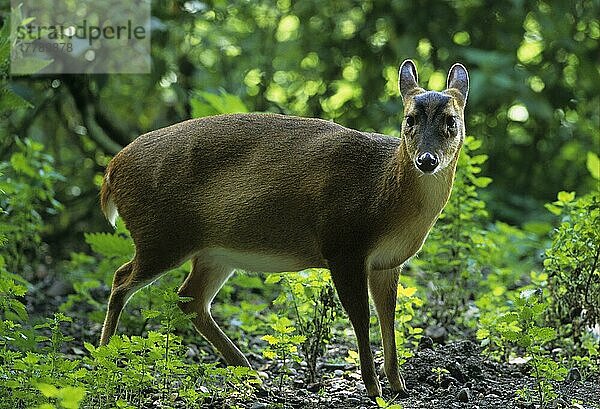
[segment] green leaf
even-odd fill
[[[591,151],[590,150],[587,154],[587,160],[586,162],[587,168],[594,179],[600,179],[600,160],[597,154]]]
[[[62,388],[59,392],[59,397],[61,400],[61,406],[67,409],[78,409],[81,401],[84,397],[86,392],[84,388],[80,387],[73,387],[69,386]]]
[[[44,396],[50,398],[55,398],[59,396],[59,391],[55,386],[48,384],[44,383],[40,383],[36,385],[37,387]]]
[[[85,240],[91,247],[93,251],[107,257],[132,257],[134,250],[133,242],[129,239],[115,234],[101,233],[85,233]]]
[[[265,280],[265,284],[275,284],[281,281],[282,277],[282,275],[278,274],[268,274]]]
[[[264,335],[261,339],[267,342],[271,345],[275,345],[279,343],[279,339],[272,335]]]
[[[386,408],[387,404],[385,400],[382,398],[378,396],[377,398],[376,396],[376,402],[379,408]]]
[[[575,192],[572,192],[560,191],[557,196],[558,200],[564,203],[568,203],[574,200],[575,196]]]
[[[11,90],[7,88],[2,88],[0,91],[0,113],[5,112],[12,111],[17,109],[26,108],[30,108],[34,106]]]
[[[84,346],[86,350],[87,350],[91,353],[93,353],[96,349],[96,347],[92,344],[88,342],[84,342]]]
[[[11,165],[17,173],[23,173],[31,177],[35,177],[35,170],[29,163],[26,157],[23,153],[19,152],[13,154],[10,159]]]
[[[306,339],[307,338],[303,335],[295,335],[291,337],[290,338],[290,342],[295,344],[299,344],[304,342]]]
[[[556,215],[560,215],[562,212],[562,208],[553,204],[547,203],[543,205],[545,206],[544,207],[553,214]]]
[[[193,118],[199,118],[213,115],[217,115],[218,111],[208,104],[201,101],[197,99],[191,99],[190,102],[191,109],[191,113]]]
[[[144,310],[143,309],[142,314],[145,319],[153,319],[158,317],[162,314],[161,313],[160,311],[152,310]]]
[[[491,335],[490,334],[489,330],[481,328],[482,329],[478,329],[476,333],[476,338],[480,340],[487,338]]]
[[[556,338],[556,331],[552,328],[548,327],[544,327],[540,328],[536,327],[530,330],[530,333],[537,343],[543,344],[547,342],[551,341]]]
[[[480,154],[472,157],[471,156],[470,163],[475,165],[484,163],[488,158],[488,155],[484,154]]]
[[[201,117],[218,114],[233,113],[244,113],[249,111],[243,102],[238,96],[225,93],[219,95],[207,92],[199,92],[198,94],[200,98],[193,98],[190,102],[192,109],[192,116],[196,118]]]
[[[478,187],[480,188],[484,188],[488,186],[492,181],[492,178],[486,177],[474,177],[472,180],[473,184]]]

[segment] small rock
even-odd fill
[[[455,384],[455,385],[459,383],[454,377],[450,376],[445,376],[441,381],[441,387],[446,388],[450,386],[451,384]]]
[[[294,387],[297,388],[303,388],[304,386],[304,381],[300,379],[295,379],[293,382]]]
[[[335,371],[334,369],[334,375],[337,377],[339,377],[343,376],[344,372],[344,371],[340,369],[336,369]]]
[[[457,395],[457,400],[461,402],[466,402],[466,403],[470,402],[471,398],[470,390],[467,388],[463,388],[461,389],[460,389]]]
[[[265,379],[269,379],[269,374],[267,372],[263,371],[257,371],[257,374],[260,378]]]
[[[449,371],[450,375],[457,379],[459,382],[464,383],[467,379],[467,378],[461,365],[457,362],[452,362],[445,367]]]
[[[578,368],[576,367],[574,367],[569,370],[569,371],[566,378],[567,381],[572,382],[580,381],[582,378],[581,374]]]
[[[191,358],[195,357],[197,356],[199,352],[197,348],[190,346],[189,348],[188,346],[186,353],[186,357]]]
[[[527,363],[532,358],[528,357],[526,358],[520,357],[516,357],[514,358],[510,358],[509,361],[510,364],[519,365],[523,365]]]
[[[345,376],[349,379],[353,379],[357,381],[360,381],[361,379],[361,374],[357,372],[350,372]]]
[[[420,340],[418,346],[418,350],[433,349],[433,339],[427,336],[423,336]]]
[[[322,385],[318,383],[314,383],[309,385],[308,384],[307,390],[311,392],[317,392],[321,390],[322,389]]]
[[[269,406],[265,403],[261,402],[256,402],[252,404],[251,409],[265,409]]]

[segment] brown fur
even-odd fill
[[[464,136],[463,110],[468,87],[468,78],[463,66],[457,65],[450,70],[447,92],[427,92],[417,86],[415,65],[407,60],[400,69],[400,88],[404,97],[405,115],[413,115],[419,121],[414,127],[404,126],[401,139],[352,130],[328,121],[271,114],[247,114],[221,115],[187,121],[140,136],[117,155],[108,166],[101,192],[102,210],[108,215],[116,208],[130,231],[136,247],[135,258],[119,269],[115,275],[101,342],[105,345],[116,329],[120,311],[134,291],[189,259],[193,259],[193,269],[179,291],[195,300],[181,307],[186,311],[196,313],[195,326],[225,357],[229,364],[250,365],[242,353],[220,329],[210,315],[210,305],[215,295],[235,268],[258,271],[296,271],[311,267],[329,268],[340,299],[349,316],[357,336],[363,379],[370,396],[380,395],[381,390],[375,371],[369,341],[368,288],[375,303],[380,319],[385,357],[385,371],[394,391],[406,393],[404,383],[398,372],[394,334],[394,311],[399,267],[420,249],[428,233],[449,197],[459,152]],[[439,172],[425,175],[414,166],[417,155],[425,151],[436,153],[440,160]],[[458,129],[453,133],[445,126],[448,116],[457,117]]]
[[[101,209],[105,217],[109,218],[108,208],[109,200],[111,200],[111,191],[109,181],[107,180],[108,170],[110,168],[107,168],[103,181],[100,192],[100,201]]]

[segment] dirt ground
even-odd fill
[[[524,388],[535,388],[535,380],[528,375],[525,367],[494,362],[482,355],[478,346],[470,341],[461,341],[445,345],[422,348],[401,367],[410,395],[407,399],[395,399],[384,377],[380,374],[384,391],[384,398],[388,404],[399,403],[405,409],[437,408],[502,409],[518,408],[528,409],[541,408],[540,404],[517,401],[516,390]],[[377,404],[367,398],[358,367],[349,365],[331,365],[323,364],[321,368],[323,375],[322,385],[305,385],[302,379],[302,367],[279,389],[278,377],[266,379],[265,390],[257,392],[256,400],[249,402],[235,402],[243,407],[253,409],[278,407],[289,408],[377,408]],[[554,382],[554,387],[559,396],[548,408],[571,408],[600,409],[600,377],[596,376],[589,380]],[[439,375],[433,372],[433,368],[445,368]],[[381,367],[384,361],[378,353],[377,364]],[[222,407],[224,402],[218,402],[215,407]]]

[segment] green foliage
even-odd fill
[[[287,377],[290,369],[289,362],[290,359],[298,363],[301,361],[297,346],[305,341],[306,337],[302,335],[293,334],[296,330],[291,320],[286,317],[279,317],[270,326],[274,334],[263,335],[262,339],[267,342],[269,346],[263,351],[263,355],[269,359],[273,359],[277,358],[281,359],[282,363],[280,370],[280,377],[279,388],[282,389],[284,377]]]
[[[284,289],[274,302],[276,306],[281,306],[284,310],[293,311],[295,326],[302,339],[299,343],[301,352],[307,364],[308,372],[308,382],[315,382],[317,378],[317,360],[324,354],[326,346],[331,339],[333,325],[336,320],[339,308],[336,302],[335,293],[329,271],[322,269],[309,269],[298,273],[269,274],[265,280],[265,284],[281,283]]]
[[[21,407],[38,407],[78,408],[80,404],[85,407],[112,408],[117,401],[117,407],[140,407],[160,401],[162,405],[171,405],[173,397],[179,397],[186,402],[187,407],[200,407],[204,401],[234,396],[249,398],[252,393],[252,385],[259,382],[255,373],[247,368],[219,368],[214,364],[192,364],[188,362],[180,337],[173,333],[175,326],[185,318],[178,310],[176,303],[183,300],[173,293],[165,295],[166,304],[161,310],[147,312],[154,318],[160,318],[162,323],[162,333],[150,331],[146,337],[113,336],[107,346],[97,348],[87,342],[83,344],[89,355],[79,359],[65,356],[61,351],[64,343],[72,343],[73,338],[64,335],[62,326],[71,322],[71,318],[59,313],[34,328],[34,332],[25,331],[21,325],[5,319],[0,327],[0,389],[9,391],[0,404],[0,408]],[[21,294],[20,286],[12,281],[13,285],[4,294]],[[34,345],[29,347],[19,339],[32,336]],[[2,284],[11,283],[2,276]]]
[[[573,192],[558,192],[557,201],[547,205],[548,210],[560,217],[559,228],[553,233],[552,246],[545,252],[544,269],[549,277],[549,288],[552,302],[549,314],[551,319],[557,323],[557,328],[561,328],[561,335],[574,338],[576,346],[580,348],[585,333],[596,326],[600,325],[600,272],[600,193],[596,191],[576,199]]]
[[[219,96],[208,92],[198,92],[197,97],[191,100],[190,103],[192,110],[192,116],[195,118],[219,114],[236,113],[243,113],[248,112],[248,109],[239,97],[226,93],[221,93]]]
[[[150,331],[146,337],[113,336],[107,346],[97,348],[86,342],[85,347],[90,353],[90,357],[83,360],[93,369],[94,377],[89,379],[89,390],[93,396],[90,402],[101,407],[109,407],[115,400],[138,407],[145,406],[158,396],[168,406],[174,396],[182,397],[189,407],[201,407],[203,401],[233,394],[250,395],[251,385],[257,382],[255,374],[247,368],[217,368],[215,364],[191,365],[185,361],[181,338],[173,334]],[[148,390],[155,391],[155,397],[148,396]]]
[[[378,407],[378,408],[387,409],[401,409],[405,408],[400,404],[396,403],[393,403],[393,400],[390,402],[385,401],[382,397],[377,397],[375,401]]]
[[[54,169],[52,157],[44,152],[44,147],[41,143],[28,139],[14,138],[16,148],[9,162],[0,162],[0,173],[4,173],[4,177],[0,182],[0,188],[5,194],[0,200],[0,208],[4,210],[0,215],[0,234],[8,237],[8,242],[4,248],[6,265],[9,271],[19,271],[25,276],[25,269],[31,269],[31,263],[40,259],[42,255],[41,248],[44,216],[56,214],[63,206],[55,199],[55,184],[64,178]]]
[[[0,136],[4,136],[5,121],[9,114],[17,110],[32,107],[30,103],[14,92],[8,84],[8,74],[10,63],[10,54],[11,50],[10,37],[10,25],[6,22],[0,29]]]
[[[398,286],[396,305],[395,309],[396,315],[395,325],[396,325],[395,333],[396,341],[400,363],[404,363],[407,359],[413,356],[412,349],[417,346],[418,342],[422,336],[423,329],[414,325],[418,311],[424,304],[424,300],[417,295],[418,288],[410,286],[404,287],[401,282]]]
[[[78,409],[85,395],[85,389],[81,387],[70,387],[58,388],[52,385],[43,383],[39,383],[37,387],[43,395],[45,397],[58,402],[58,405],[47,403],[38,406],[38,409],[52,409],[57,408],[74,409]]]
[[[587,158],[586,165],[588,170],[593,178],[597,180],[600,180],[600,160],[598,156],[595,152],[589,151],[587,154]]]
[[[436,368],[432,368],[432,372],[436,375],[436,384],[437,382],[438,386],[442,386],[441,385],[443,378],[444,375],[448,375],[450,373],[447,369],[440,367],[434,367]]]
[[[536,379],[536,391],[524,389],[518,392],[519,396],[530,400],[535,398],[544,407],[558,396],[554,390],[551,381],[562,381],[567,373],[567,369],[552,359],[544,346],[556,338],[557,334],[554,328],[543,326],[544,313],[548,305],[544,300],[542,289],[528,289],[522,291],[520,295],[514,299],[514,306],[509,311],[494,316],[491,314],[481,319],[482,326],[477,333],[477,338],[484,340],[483,344],[488,346],[493,344],[508,351],[510,347],[517,347],[525,353],[524,359],[532,369],[531,375]]]
[[[117,219],[116,231],[109,233],[86,233],[84,237],[86,242],[101,259],[82,253],[71,253],[71,259],[62,266],[73,285],[74,292],[68,295],[66,300],[59,309],[64,312],[71,311],[75,308],[80,311],[84,308],[89,311],[88,318],[95,322],[101,323],[104,318],[105,300],[97,300],[98,290],[105,286],[110,286],[115,270],[133,257],[134,249],[132,240],[121,219]]]
[[[0,258],[0,312],[2,315],[3,320],[1,325],[5,325],[7,321],[27,320],[28,316],[27,312],[23,304],[18,299],[26,294],[26,285],[28,284],[24,279],[17,275],[7,272]]]

